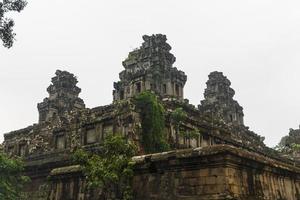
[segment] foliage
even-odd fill
[[[81,149],[77,150],[74,154],[74,160],[80,164],[83,168],[83,171],[87,179],[88,187],[92,189],[101,187],[102,191],[101,195],[104,200],[110,198],[116,189],[119,191],[122,199],[127,200],[132,199],[132,195],[131,182],[133,175],[133,164],[130,159],[135,155],[136,149],[135,145],[128,143],[125,139],[120,136],[116,136],[110,135],[105,140],[103,146],[103,150],[100,155],[96,154],[92,154],[85,151]]]
[[[185,111],[184,112],[182,108],[176,108],[171,114],[171,121],[175,127],[177,131],[178,130],[179,130],[181,123],[186,119],[187,115]]]
[[[176,134],[176,145],[179,145],[179,136],[186,139],[195,139],[199,137],[200,135],[200,134],[199,130],[195,129],[196,130],[188,130],[190,131],[184,130],[185,131],[180,130],[180,127],[184,121],[187,117],[187,113],[180,107],[181,108],[176,108],[171,114],[170,116],[171,122],[175,128]]]
[[[195,129],[196,130],[185,131],[181,131],[179,132],[180,136],[185,138],[188,139],[195,139],[199,138],[200,134],[199,130]]]
[[[8,158],[8,156],[2,153],[0,153],[0,199],[11,200],[17,200],[22,199],[21,191],[24,184],[29,181],[28,177],[22,175],[23,169],[24,169],[22,161],[20,159],[16,159]]]
[[[15,11],[20,12],[26,6],[27,2],[24,0],[2,0],[4,1],[0,2],[0,38],[3,42],[3,45],[8,48],[10,48],[13,44],[15,37],[15,33],[13,33],[13,29],[14,23],[13,19],[7,18],[3,15],[8,12]]]
[[[148,91],[142,93],[135,97],[135,104],[140,114],[141,120],[142,131],[141,138],[141,142],[146,153],[153,153],[165,151],[169,150],[169,146],[166,140],[165,127],[165,112],[163,106],[158,99],[156,95]]]
[[[289,153],[298,152],[300,151],[300,144],[295,143],[294,138],[289,136],[283,136],[281,140],[278,145],[275,146],[274,149],[282,153],[291,154]]]
[[[291,149],[296,152],[299,152],[300,150],[300,144],[292,143],[291,145]]]
[[[279,152],[284,153],[286,151],[286,147],[283,146],[279,144],[274,147],[272,147],[273,149]]]

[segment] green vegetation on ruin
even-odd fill
[[[170,115],[170,118],[171,122],[175,129],[176,139],[176,145],[178,148],[179,144],[179,137],[181,137],[187,139],[195,139],[199,137],[200,135],[200,134],[199,130],[195,129],[196,130],[180,130],[180,128],[187,117],[187,113],[182,109],[184,108],[178,107],[180,108],[176,108]]]
[[[135,155],[136,151],[135,145],[129,142],[124,138],[118,135],[109,135],[105,140],[100,154],[90,153],[84,150],[80,149],[74,152],[74,161],[81,165],[84,174],[86,178],[88,189],[101,189],[100,196],[101,194],[101,199],[113,199],[116,190],[119,196],[115,199],[131,200],[133,198],[132,187],[133,169],[134,163],[132,163],[131,158]]]
[[[149,91],[145,91],[135,97],[134,101],[137,109],[140,115],[142,131],[141,132],[141,143],[144,149],[145,153],[153,153],[166,151],[170,149],[170,148],[167,142],[167,137],[165,131],[165,111],[163,106],[158,97]]]
[[[11,200],[19,200],[24,199],[23,192],[22,194],[22,189],[25,183],[29,181],[29,179],[27,176],[23,176],[22,173],[24,169],[23,162],[18,158],[9,158],[7,155],[0,152],[0,199]]]

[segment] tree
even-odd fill
[[[198,129],[195,129],[191,130],[180,131],[180,133],[179,133],[181,137],[187,139],[185,140],[190,140],[199,138],[200,134],[201,135]],[[186,146],[188,149],[190,146],[190,144],[187,143]]]
[[[23,164],[21,160],[19,159],[14,159],[10,158],[6,155],[0,152],[0,199],[11,200],[17,200],[22,199],[22,189],[23,185],[30,179],[27,177],[22,175],[23,169]]]
[[[7,48],[13,47],[12,46],[15,39],[15,35],[16,35],[13,31],[14,21],[11,19],[4,16],[7,12],[15,11],[19,12],[22,10],[23,10],[27,3],[25,0],[4,0],[1,2],[0,0],[0,38],[3,42],[3,46]]]
[[[171,122],[173,125],[175,129],[176,144],[177,148],[179,144],[179,136],[186,139],[195,139],[199,137],[199,134],[200,136],[199,130],[195,129],[196,130],[186,130],[182,131],[181,132],[180,127],[184,121],[187,117],[187,115],[185,111],[181,108],[176,108],[171,114],[170,116]]]
[[[154,153],[161,152],[169,150],[169,146],[167,142],[165,128],[165,112],[163,106],[155,94],[154,94],[149,91],[145,91],[138,95],[134,99],[137,110],[140,114],[142,131],[141,134],[141,143],[144,149],[145,153]]]
[[[300,144],[292,143],[291,146],[292,151],[296,153],[299,153],[300,151]]]
[[[88,187],[88,188],[93,189],[101,188],[100,197],[102,200],[112,199],[115,194],[115,191],[118,191],[121,199],[126,200],[132,199],[132,189],[131,189],[133,174],[133,164],[131,158],[135,155],[136,151],[136,147],[125,139],[120,136],[116,135],[117,136],[109,135],[105,140],[100,154],[90,153],[84,150],[80,149],[74,152],[74,160],[82,166],[84,175],[85,175]]]

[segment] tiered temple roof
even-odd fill
[[[123,62],[124,70],[119,75],[120,81],[114,83],[114,92],[113,90],[114,101],[116,101],[130,98],[143,91],[147,90],[151,90],[162,97],[173,97],[183,101],[184,96],[183,91],[187,78],[184,72],[179,70],[175,67],[173,65],[176,59],[172,53],[170,53],[171,47],[167,42],[167,36],[160,34],[150,36],[144,35],[143,38],[144,41],[141,47],[129,53],[128,57]]]
[[[49,92],[49,97],[45,98],[42,102],[38,104],[39,116],[39,122],[46,121],[54,117],[63,115],[65,113],[74,110],[86,108],[85,107],[84,101],[78,97],[81,90],[80,88],[76,86],[77,82],[77,78],[72,74],[66,71],[57,70],[55,74],[56,76],[52,78],[52,84],[47,88],[48,94]]]
[[[205,115],[207,115],[213,118],[216,118],[220,120],[230,124],[234,123],[240,125],[244,124],[243,116],[244,118],[243,109],[236,100],[233,99],[235,91],[230,87],[231,83],[226,76],[224,76],[222,72],[214,72],[210,73],[209,78],[207,82],[207,87],[204,94],[205,99],[201,101],[201,105],[199,105],[199,110]]]

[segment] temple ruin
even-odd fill
[[[243,109],[234,98],[235,91],[230,87],[231,83],[227,77],[221,72],[213,72],[208,76],[207,87],[204,93],[204,99],[197,108],[189,103],[184,94],[184,88],[187,78],[184,72],[177,69],[174,65],[176,58],[171,52],[171,47],[167,42],[166,35],[158,34],[149,36],[143,36],[142,46],[131,52],[123,62],[124,70],[119,74],[120,80],[114,83],[113,98],[112,104],[93,108],[86,108],[84,102],[79,96],[81,90],[77,85],[77,78],[69,72],[57,70],[48,89],[49,96],[38,104],[39,122],[20,130],[13,131],[4,135],[3,149],[7,154],[23,157],[26,167],[25,174],[31,177],[32,182],[26,186],[25,190],[33,200],[42,199],[56,200],[71,199],[78,200],[97,199],[84,190],[85,180],[78,166],[70,161],[70,155],[75,148],[82,147],[89,149],[98,148],[108,134],[121,134],[139,146],[139,155],[133,158],[136,163],[133,185],[135,199],[154,200],[196,199],[211,200],[232,199],[249,200],[253,199],[284,200],[295,200],[300,199],[300,168],[292,161],[264,144],[264,138],[253,132],[244,123],[244,116]],[[159,97],[166,111],[165,135],[171,147],[177,140],[181,144],[179,148],[166,152],[148,155],[143,155],[140,140],[141,131],[139,114],[131,102],[132,98],[144,91],[151,91]],[[181,125],[182,131],[197,130],[201,133],[198,138],[186,138],[176,135],[170,119],[170,113],[177,108],[181,108],[187,113],[187,117]]]

